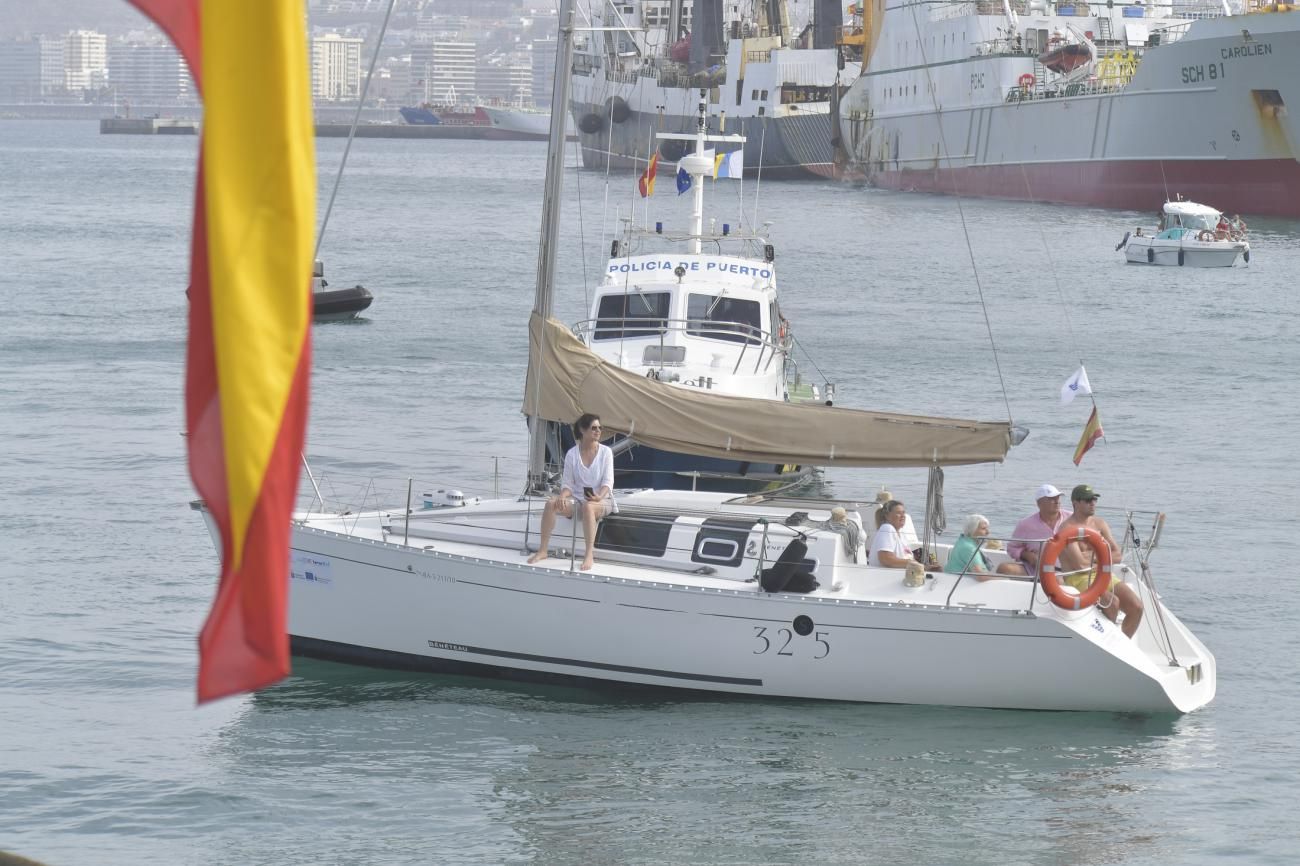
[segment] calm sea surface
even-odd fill
[[[291,679],[259,694],[195,709],[196,635],[214,592],[217,559],[200,520],[189,508],[182,411],[188,240],[197,140],[98,135],[95,123],[0,120],[0,848],[60,866],[101,864],[754,863],[1175,864],[1296,862],[1300,759],[1295,534],[1299,522],[1300,222],[1252,220],[1252,265],[1223,271],[1125,266],[1113,247],[1143,214],[887,193],[826,182],[760,184],[757,221],[771,221],[784,309],[813,365],[838,384],[840,405],[999,419],[1011,416],[1034,432],[1000,467],[955,468],[946,473],[949,526],[980,510],[1004,533],[1030,509],[1036,485],[1092,483],[1107,506],[1165,510],[1169,523],[1151,564],[1166,600],[1218,656],[1218,697],[1207,709],[1179,718],[699,699],[651,700],[297,662]],[[369,140],[357,141],[321,251],[332,285],[366,284],[377,296],[366,320],[317,328],[309,454],[327,495],[338,502],[399,502],[407,486],[516,491],[527,447],[519,409],[540,215],[544,144]],[[569,171],[557,312],[580,319],[616,219],[634,205],[633,179]],[[883,483],[921,513],[923,472],[828,471],[822,489],[844,497],[872,496]],[[1089,410],[1084,400],[1061,408],[1056,391],[1083,359],[1108,437],[1075,468],[1070,457]],[[719,185],[719,221],[753,221],[755,183]],[[318,141],[323,208],[344,142]],[[652,218],[672,222],[683,208],[664,176]]]

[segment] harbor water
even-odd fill
[[[1218,698],[1182,718],[1030,712],[608,693],[399,673],[296,660],[291,678],[258,694],[195,707],[196,638],[216,586],[217,556],[195,511],[182,434],[188,245],[198,138],[99,135],[95,121],[0,120],[0,483],[0,848],[56,866],[155,864],[703,863],[1256,864],[1292,862],[1300,841],[1291,812],[1299,796],[1296,575],[1289,548],[1300,519],[1297,470],[1300,223],[1250,218],[1252,262],[1229,270],[1129,267],[1115,247],[1126,230],[1153,223],[1158,200],[1143,214],[878,191],[831,182],[718,181],[709,194],[719,224],[770,223],[782,302],[811,379],[835,381],[840,406],[1015,421],[1032,431],[1000,466],[954,467],[945,473],[949,539],[970,511],[988,515],[996,536],[1032,510],[1036,486],[1092,484],[1112,525],[1130,508],[1166,512],[1167,525],[1150,565],[1166,602],[1218,656]],[[545,162],[544,143],[370,139],[356,142],[320,250],[331,284],[367,286],[376,300],[360,321],[316,327],[308,460],[331,504],[401,504],[407,490],[519,491],[527,446],[521,404]],[[618,216],[675,224],[686,209],[663,165],[649,215],[632,176],[567,171],[556,310],[567,322],[583,318]],[[869,500],[885,485],[920,519],[926,494],[924,471],[824,471],[819,492]],[[1075,467],[1071,457],[1091,407],[1086,398],[1061,406],[1059,387],[1084,362],[1107,436]],[[345,141],[317,140],[322,209]]]

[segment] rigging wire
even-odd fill
[[[343,173],[358,126],[360,114],[365,101],[386,31],[396,0],[390,0],[388,4],[364,83],[359,97],[347,140],[331,194],[320,228],[317,234],[316,244],[313,254],[313,261],[317,260],[324,234],[339,188]]]
[[[1014,423],[1007,390],[980,276],[974,253],[956,174],[953,174],[954,196],[958,210],[964,238],[989,338],[996,370],[1000,384],[1009,422]],[[925,71],[927,86],[934,109],[940,140],[941,151],[951,167],[951,159],[942,122],[942,109],[938,103],[933,77],[917,15],[918,2],[910,2],[909,6],[921,56],[921,64]]]

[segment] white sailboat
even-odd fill
[[[656,447],[724,457],[830,465],[926,468],[937,491],[942,467],[1002,460],[1017,436],[1012,424],[880,413],[688,391],[623,369],[596,356],[550,314],[562,172],[563,115],[553,114],[525,405],[533,431],[528,488],[520,497],[487,501],[455,498],[417,511],[406,505],[358,513],[300,512],[293,520],[289,629],[294,653],[368,665],[595,685],[669,688],[772,697],[1040,709],[1187,712],[1213,699],[1215,659],[1154,592],[1146,568],[1152,538],[1115,572],[1133,585],[1147,607],[1143,628],[1130,640],[1095,609],[1058,607],[1031,578],[977,581],[973,576],[867,566],[864,523],[871,505],[683,491],[619,491],[619,512],[600,521],[594,569],[582,572],[571,557],[526,562],[537,541],[547,477],[542,461],[546,424],[596,412],[605,429],[630,433]],[[554,105],[565,105],[573,32],[571,0],[562,3]],[[572,547],[581,533],[562,518],[551,540]],[[805,592],[787,592],[781,584],[799,572]],[[947,546],[930,544],[932,554],[945,556]]]

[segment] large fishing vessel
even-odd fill
[[[1300,104],[1300,11],[1287,4],[1228,6],[1235,2],[1078,3],[1045,5],[1044,0],[944,2],[904,0],[881,11],[867,4],[865,67],[840,104],[841,139],[848,172],[879,187],[1154,211],[1179,194],[1235,212],[1300,217],[1300,115],[1287,110]]]
[[[793,21],[785,0],[761,0],[724,4],[723,0],[672,0],[668,2],[604,4],[593,11],[594,34],[575,53],[571,110],[579,131],[584,167],[602,169],[642,168],[657,145],[662,159],[675,162],[687,152],[678,141],[655,142],[655,132],[693,133],[698,88],[709,90],[711,131],[745,135],[745,173],[773,177],[831,176],[834,172],[833,124],[837,100],[860,68],[860,43],[843,25],[844,13],[839,0],[813,0],[809,22]]]

